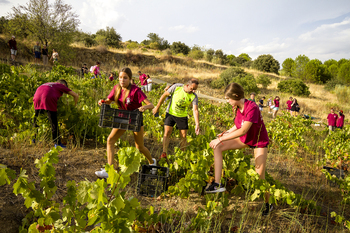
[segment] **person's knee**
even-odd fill
[[[115,144],[117,140],[110,136],[107,138],[107,144],[110,145],[114,145]]]

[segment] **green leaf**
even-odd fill
[[[257,188],[251,196],[251,200],[253,201],[258,198],[259,198],[261,191],[258,189]]]

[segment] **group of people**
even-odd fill
[[[43,65],[47,65],[49,60],[49,54],[48,49],[46,45],[45,46],[44,44],[42,49],[39,42],[35,42],[37,43],[33,46],[33,50],[34,60],[35,64],[39,64],[42,57],[42,59]],[[8,45],[10,49],[11,56],[11,60],[14,62],[16,58],[17,54],[17,43],[14,34],[8,42]],[[58,60],[59,58],[59,56],[58,52],[53,49],[52,52],[52,56],[51,54],[50,60],[53,60],[54,65]]]
[[[264,105],[265,97],[264,95],[260,100],[259,99],[258,105],[260,112],[264,110],[262,109],[265,107],[268,107],[269,111],[268,113],[272,113],[273,114],[273,118],[276,118],[278,110],[279,110],[280,102],[280,97],[278,96],[276,96],[274,100],[273,97],[270,97],[267,102],[267,104],[266,106]],[[254,92],[253,91],[250,95],[250,99],[249,97],[248,100],[253,102],[256,103],[255,98],[256,93]]]
[[[101,77],[101,73],[100,68],[101,64],[98,60],[95,65],[91,66],[89,70],[86,64],[87,63],[84,63],[81,69],[81,74],[83,78],[85,74],[91,74],[91,77],[92,79]],[[110,80],[112,81],[115,79]]]
[[[141,90],[147,92],[151,91],[152,89],[152,82],[153,82],[151,78],[150,79],[150,75],[147,75],[143,73],[140,71],[138,71],[139,79],[139,83],[141,86]]]
[[[342,109],[338,111],[339,115],[335,113],[334,109],[332,108],[331,107],[331,112],[329,113],[327,118],[328,122],[329,131],[330,133],[334,131],[335,131],[336,128],[341,129],[343,128],[344,124],[344,120],[345,116]]]

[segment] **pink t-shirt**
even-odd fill
[[[93,72],[95,75],[99,75],[100,73],[100,67],[96,65],[94,68]]]
[[[279,100],[275,99],[274,98],[275,107],[279,107]]]
[[[142,86],[147,85],[147,81],[146,78],[147,80],[147,75],[145,74],[141,74],[139,77],[140,81]]]
[[[339,116],[336,123],[336,127],[343,127],[344,123],[344,120],[345,116],[343,115],[339,115]]]
[[[334,113],[332,113],[334,114],[330,113],[327,118],[328,120],[328,125],[331,126],[336,126],[336,122],[337,122],[338,115]]]
[[[246,134],[240,137],[240,139],[244,144],[255,147],[265,147],[269,144],[269,140],[267,131],[265,127],[261,113],[259,110],[258,105],[252,101],[245,100],[243,112],[242,114],[238,108],[237,113],[235,120],[235,124],[238,130],[243,126],[244,121],[248,121],[253,123],[252,125]]]
[[[123,101],[124,95],[124,91],[122,88],[121,92],[118,102],[119,106],[121,106],[121,109],[126,110],[132,111],[142,106],[142,103],[147,97],[142,91],[140,88],[135,85],[132,85],[128,97],[126,98],[125,105],[127,106],[124,106]],[[114,87],[108,96],[108,99],[115,101],[114,98],[116,85]]]
[[[288,106],[288,108],[286,109],[291,110],[291,106],[292,102],[293,101],[289,100],[286,102]]]
[[[34,103],[35,110],[43,109],[46,110],[53,111],[57,111],[57,102],[59,98],[64,94],[62,93],[67,93],[71,91],[69,88],[62,84],[58,83],[50,82],[51,83],[46,83],[38,87],[34,95],[33,101]]]

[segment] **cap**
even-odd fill
[[[339,110],[339,112],[343,113],[343,110]]]

